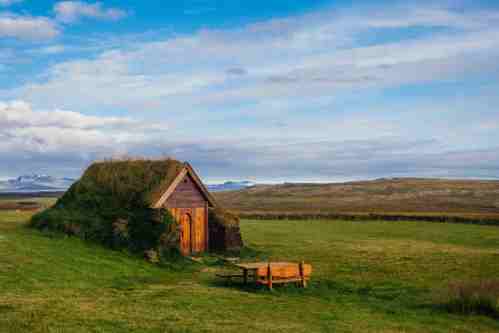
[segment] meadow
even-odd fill
[[[293,221],[262,221],[242,220],[241,227],[247,247],[244,254],[247,260],[304,260],[314,265],[312,284],[304,290],[293,287],[276,288],[272,293],[262,288],[243,287],[237,284],[226,286],[215,278],[214,274],[220,267],[216,257],[205,256],[202,263],[189,264],[182,262],[162,267],[149,264],[142,259],[73,238],[46,234],[27,228],[25,224],[31,212],[2,211],[0,215],[0,332],[290,332],[499,332],[499,319],[477,314],[465,315],[448,312],[444,305],[445,296],[449,283],[460,281],[472,281],[499,276],[499,228],[495,226],[403,222]]]

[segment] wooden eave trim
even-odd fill
[[[161,197],[153,206],[154,209],[159,209],[165,203],[175,190],[176,188],[187,174],[189,172],[187,168],[185,166],[170,185],[163,195]]]
[[[160,209],[163,205],[173,193],[177,187],[187,174],[189,174],[196,184],[200,190],[202,194],[208,202],[211,208],[215,206],[215,201],[196,173],[191,166],[186,162],[184,167],[158,201],[152,206],[155,209]]]
[[[203,183],[189,163],[186,162],[185,165],[189,172],[189,173],[194,181],[201,191],[205,198],[208,202],[211,208],[216,206],[216,204],[214,199],[211,195]]]

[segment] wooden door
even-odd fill
[[[187,255],[191,254],[192,246],[192,219],[190,215],[186,213],[181,216],[180,223],[180,251],[183,255]]]
[[[207,244],[206,235],[206,221],[205,208],[193,208],[192,233],[191,232],[192,253],[201,253],[206,251],[206,242]]]

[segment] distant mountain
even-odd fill
[[[207,185],[208,190],[212,192],[230,191],[244,189],[255,185],[255,183],[248,181],[230,181],[220,184],[211,184]]]
[[[0,193],[21,193],[44,192],[57,192],[66,190],[77,180],[69,178],[58,178],[46,175],[33,174],[31,175],[25,175],[17,177],[17,178],[0,181]],[[214,192],[237,190],[244,189],[255,185],[255,183],[248,181],[229,181],[224,183],[207,185],[209,191]]]
[[[63,191],[67,190],[75,180],[68,178],[60,178],[44,175],[33,174],[31,175],[26,175],[20,176],[14,179],[9,179],[4,181],[0,181],[0,193],[21,193],[40,192]]]

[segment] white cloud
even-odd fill
[[[49,19],[44,17],[21,16],[12,14],[0,14],[0,38],[4,37],[38,41],[41,40],[47,40],[52,39],[58,36],[60,32],[56,24]]]
[[[9,6],[16,3],[22,2],[24,0],[0,0],[0,6]]]
[[[330,131],[335,132],[343,127],[346,132],[358,127],[368,132],[377,132],[378,138],[352,140],[328,138],[291,139],[278,133],[279,140],[269,140],[264,137],[260,138],[228,137],[224,139],[204,137],[202,141],[177,137],[175,133],[170,133],[166,127],[124,117],[96,117],[74,112],[54,110],[50,111],[33,110],[28,103],[21,101],[0,103],[0,151],[5,165],[19,165],[19,172],[67,172],[76,177],[82,166],[97,158],[106,158],[123,155],[137,156],[173,156],[181,160],[188,160],[201,170],[203,175],[210,177],[230,177],[260,179],[279,181],[308,178],[316,180],[347,179],[399,176],[416,176],[491,177],[498,174],[499,166],[499,148],[459,150],[453,151],[434,139],[410,139],[399,133],[395,136],[379,136],[384,130],[378,119],[370,120],[350,118],[331,126]],[[316,131],[326,131],[327,127],[315,127]]]
[[[323,13],[263,22],[232,30],[202,30],[193,35],[173,37],[155,42],[136,43],[102,53],[94,59],[69,61],[55,65],[46,72],[40,82],[28,84],[11,92],[14,97],[32,100],[42,104],[45,99],[72,109],[84,104],[88,107],[110,106],[133,109],[152,104],[162,107],[173,106],[184,111],[228,103],[241,103],[249,100],[259,102],[280,98],[296,99],[336,94],[343,90],[367,88],[382,88],[404,84],[451,79],[467,73],[484,72],[497,65],[494,59],[499,53],[499,12],[474,12],[460,13],[445,9],[435,8],[420,10],[396,9],[374,14]],[[404,28],[408,26],[418,26],[430,29],[436,26],[446,27],[446,31],[416,38],[362,45],[361,37],[375,27]],[[237,68],[246,75],[231,75],[231,68]]]
[[[359,101],[371,93],[375,94],[385,88],[417,83],[449,81],[463,82],[475,74],[497,74],[499,51],[499,12],[457,12],[443,8],[417,9],[390,8],[378,13],[322,13],[269,21],[229,30],[202,30],[190,35],[161,37],[154,42],[149,41],[117,44],[91,58],[66,61],[53,65],[29,83],[11,90],[0,92],[1,98],[28,100],[51,111],[35,110],[23,103],[3,103],[4,115],[0,109],[0,124],[10,124],[0,132],[0,152],[26,151],[31,154],[52,152],[59,159],[77,155],[92,156],[97,152],[108,156],[116,151],[148,156],[165,154],[192,161],[211,176],[299,177],[305,175],[323,178],[333,177],[452,174],[457,176],[476,172],[491,176],[499,170],[499,161],[490,157],[498,150],[491,146],[493,130],[482,126],[473,133],[468,129],[474,117],[461,118],[462,128],[456,124],[458,108],[443,97],[438,102],[446,112],[439,111],[434,99],[427,105],[414,99],[385,110],[388,105],[366,105]],[[95,117],[73,112],[53,110],[53,104],[71,110],[112,110],[129,111],[155,122],[159,119],[175,119],[181,126],[171,129],[167,136],[156,133],[148,125],[126,117]],[[483,150],[449,152],[454,147],[467,146],[473,141],[474,148],[489,147]],[[420,27],[424,33],[416,37],[403,33],[409,27]],[[42,51],[47,53],[67,51],[55,44]],[[463,109],[473,110],[477,103],[464,94],[462,99],[471,100]],[[464,165],[458,159],[487,157]],[[493,104],[494,89],[484,97],[489,105]],[[35,158],[39,161],[55,164],[44,155]],[[65,20],[70,21],[84,16],[72,14]],[[341,102],[346,95],[356,102]],[[68,152],[64,157],[57,155],[61,151]],[[7,116],[5,110],[17,110]],[[378,102],[388,102],[381,95]]]
[[[58,3],[53,7],[56,15],[56,19],[65,23],[71,23],[79,20],[83,18],[90,18],[115,21],[123,18],[127,16],[127,13],[123,10],[116,8],[104,8],[101,2],[91,3],[87,3],[80,1],[63,1]]]
[[[35,54],[50,55],[62,53],[66,50],[66,47],[63,45],[58,44],[56,45],[51,45],[40,48],[36,48],[31,52]]]
[[[127,126],[136,124],[136,122],[129,118],[98,117],[85,115],[75,112],[58,110],[46,111],[40,111],[34,112],[28,103],[21,101],[15,101],[8,103],[0,103],[0,125],[8,127],[54,127],[72,129],[70,128],[86,129],[113,126]]]
[[[70,152],[74,153],[94,151],[111,154],[117,151],[121,151],[131,144],[144,141],[153,137],[156,133],[165,131],[168,126],[161,124],[151,124],[126,117],[99,117],[86,115],[75,112],[58,110],[42,111],[32,109],[31,105],[23,101],[13,101],[8,103],[0,102],[0,138],[0,151],[14,153],[18,151],[33,152]]]

